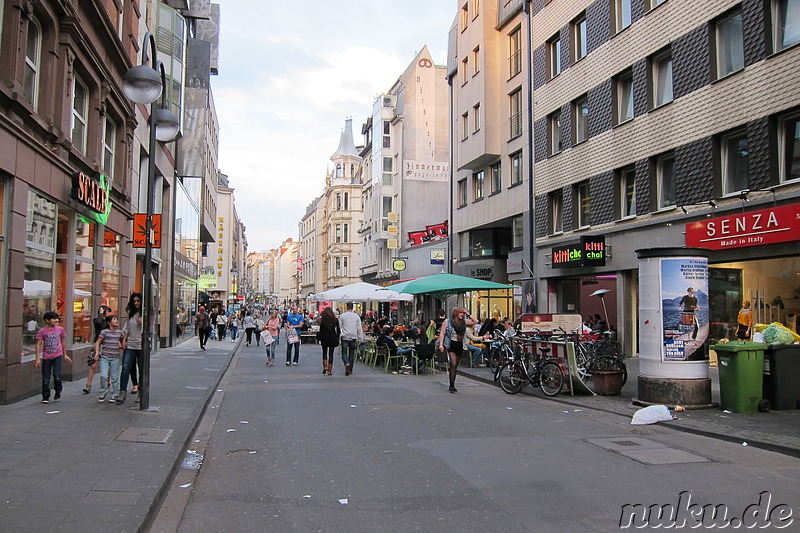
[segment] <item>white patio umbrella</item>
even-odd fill
[[[363,282],[358,282],[352,284],[332,289],[309,296],[308,300],[317,302],[324,301],[378,301],[382,302],[401,301],[413,301],[413,295],[407,294],[402,294],[376,285]]]

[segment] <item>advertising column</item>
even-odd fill
[[[638,403],[680,405],[696,407],[711,406],[711,381],[709,377],[706,340],[708,336],[708,250],[681,248],[657,248],[637,251],[639,262],[640,300],[640,375],[638,379]]]

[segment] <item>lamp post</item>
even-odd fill
[[[141,64],[128,70],[123,77],[123,91],[131,101],[141,104],[151,104],[148,123],[149,131],[148,166],[146,188],[146,240],[143,267],[142,290],[143,294],[142,317],[142,365],[139,390],[140,410],[149,410],[149,394],[151,342],[151,328],[154,312],[152,303],[153,295],[152,262],[154,198],[156,193],[154,189],[156,166],[156,141],[169,142],[176,139],[180,132],[180,123],[178,117],[168,109],[165,95],[166,77],[165,69],[161,61],[156,59],[156,42],[152,33],[148,31],[145,35],[142,48]],[[161,95],[161,106],[156,107],[155,103]],[[148,50],[153,50],[149,57],[150,64],[148,65]]]

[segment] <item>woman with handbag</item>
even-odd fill
[[[281,327],[281,319],[277,310],[274,310],[265,324],[262,329],[262,340],[264,341],[267,355],[267,366],[274,366],[275,349],[279,343],[279,331]]]
[[[327,307],[321,312],[320,326],[317,337],[322,346],[322,352],[323,374],[332,375],[332,371],[333,359],[335,348],[339,346],[339,338],[341,334],[340,330],[339,323],[331,307]]]

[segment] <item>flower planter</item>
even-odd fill
[[[613,371],[594,371],[592,374],[592,387],[595,393],[599,395],[621,395],[623,372],[615,370]]]

